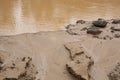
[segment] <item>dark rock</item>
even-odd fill
[[[102,19],[98,19],[97,21],[93,21],[93,25],[97,27],[103,28],[106,27],[106,26],[108,22]]]
[[[3,64],[3,61],[0,60],[0,64]]]
[[[120,34],[115,34],[114,37],[116,38],[120,38]]]
[[[27,74],[29,73],[25,72],[23,73],[18,76],[18,80],[36,80],[36,77],[32,76],[34,75],[29,75]]]
[[[22,61],[25,61],[26,57],[23,57]]]
[[[72,29],[69,29],[65,31],[71,35],[79,35],[75,32],[72,32]]]
[[[87,30],[87,28],[85,27],[80,30],[83,31]]]
[[[113,19],[112,23],[115,24],[120,24],[120,19]]]
[[[0,58],[0,71],[4,70],[3,69],[3,65],[2,67],[3,61],[1,57]]]
[[[0,56],[0,65],[3,64],[3,60]]]
[[[75,27],[75,25],[71,24],[68,25],[64,28],[69,29],[71,27]]]
[[[11,64],[14,66],[15,66],[15,63]]]
[[[29,61],[28,59],[28,62],[26,62],[25,69],[29,68],[32,60],[32,58],[28,57]]]
[[[23,77],[26,77],[27,73],[28,72],[25,72],[21,74],[20,73],[19,78]]]
[[[0,71],[4,70],[2,69],[4,68],[0,66]]]
[[[102,38],[105,40],[112,40],[114,38],[108,35],[107,35]]]
[[[84,24],[86,22],[83,20],[79,20],[75,23],[79,24],[78,23]]]
[[[106,40],[106,37],[103,37],[104,40]]]
[[[15,69],[15,67],[10,67],[10,69]]]
[[[98,38],[99,40],[99,36],[93,35],[93,38]]]
[[[120,80],[120,68],[119,64],[115,66],[115,68],[111,70],[111,71],[108,75],[109,80]]]
[[[103,20],[105,19],[99,18],[97,19],[99,20]]]
[[[92,27],[87,29],[87,34],[97,35],[101,33],[102,31],[95,27]]]
[[[120,31],[120,28],[111,27],[111,30],[116,31]]]
[[[114,33],[114,30],[111,30],[111,33]]]
[[[19,79],[13,78],[5,78],[2,80],[17,80]]]

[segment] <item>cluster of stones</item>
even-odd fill
[[[116,19],[108,20],[109,21],[99,18],[98,20],[90,22],[89,20],[90,23],[89,23],[86,21],[82,20],[78,20],[75,25],[71,25],[71,24],[66,27],[67,30],[66,30],[69,34],[74,35],[80,35],[81,30],[82,31],[86,31],[86,33],[91,35],[95,38],[102,39],[107,40],[105,39],[110,39],[110,40],[114,38],[120,38],[120,34],[117,32],[120,32],[120,27],[115,27],[117,26],[115,25],[118,24],[120,26],[119,23],[120,25],[120,19]],[[99,37],[100,34],[106,30],[107,32],[106,28],[108,28],[109,27],[110,32],[113,34],[112,36],[108,34],[105,35],[101,37],[100,35]],[[109,24],[114,25],[112,27],[108,26],[108,23]],[[82,29],[81,26],[84,25],[84,26]],[[79,26],[77,25],[80,24]]]
[[[105,28],[108,22],[103,19],[98,19],[97,21],[93,21],[92,25],[93,23],[93,26],[87,29],[87,33],[90,34],[96,35],[101,33],[102,31],[98,29],[101,28]]]

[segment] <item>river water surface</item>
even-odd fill
[[[90,20],[94,20],[98,18],[106,18],[104,19],[119,18],[120,16],[120,0],[0,0],[0,34],[9,34],[13,33],[16,34],[29,32],[44,31],[49,31],[60,30],[64,29],[64,26],[70,23],[74,23],[76,20],[81,19]]]

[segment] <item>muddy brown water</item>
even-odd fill
[[[98,18],[106,18],[104,19],[119,18],[120,16],[120,0],[0,0],[0,34],[12,34],[10,33],[16,34],[29,32],[44,31],[49,31],[60,30],[64,29],[64,26],[70,23],[74,23],[76,20],[81,19],[90,20],[94,20]]]

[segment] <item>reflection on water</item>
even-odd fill
[[[65,28],[63,27],[67,24],[74,22],[79,19],[92,20],[99,18],[99,17],[107,19],[115,18],[119,18],[120,17],[119,13],[120,15],[120,0],[0,0],[0,34],[8,34],[12,32],[12,33],[16,33],[33,32],[40,31],[55,30],[60,30]]]

